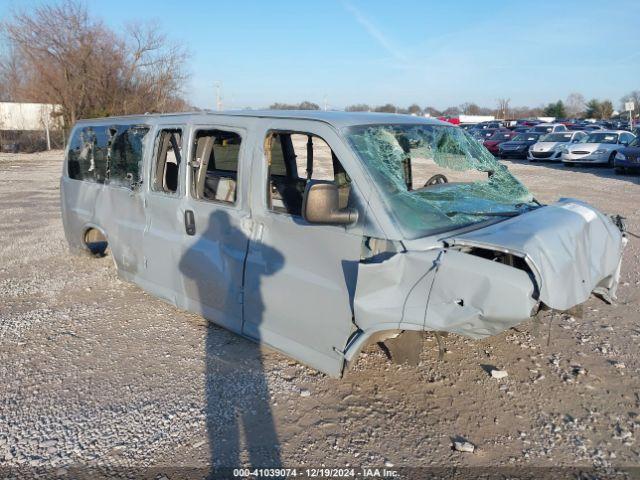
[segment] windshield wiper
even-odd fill
[[[476,212],[454,211],[450,211],[445,214],[450,217],[458,215],[481,216],[487,216],[492,217],[490,216],[503,217],[514,217],[525,212],[519,211],[513,211],[491,212]]]

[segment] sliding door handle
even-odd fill
[[[191,210],[186,210],[184,213],[184,217],[185,229],[186,233],[191,236],[195,235],[196,231],[195,220],[194,212]]]

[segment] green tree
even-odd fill
[[[599,101],[596,99],[591,99],[586,105],[586,110],[585,114],[587,118],[608,119],[612,116],[614,110],[612,102],[609,100]]]
[[[564,104],[561,100],[556,101],[558,102],[548,104],[544,111],[545,116],[548,116],[558,118],[562,118],[566,117],[566,110]]]
[[[585,114],[586,118],[601,118],[601,103],[596,99],[591,99],[586,105]]]

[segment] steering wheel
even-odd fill
[[[436,174],[429,178],[425,183],[423,188],[426,187],[448,183],[448,180],[446,176],[441,174]]]

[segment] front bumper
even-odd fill
[[[562,158],[562,151],[532,152],[530,149],[527,155],[527,159],[531,161],[560,161]]]
[[[601,154],[596,154],[590,153],[584,154],[562,153],[562,162],[567,163],[583,163],[604,164],[608,163],[609,153]]]
[[[525,149],[511,150],[506,150],[500,149],[499,152],[499,156],[507,158],[526,158],[528,149],[524,148]]]

